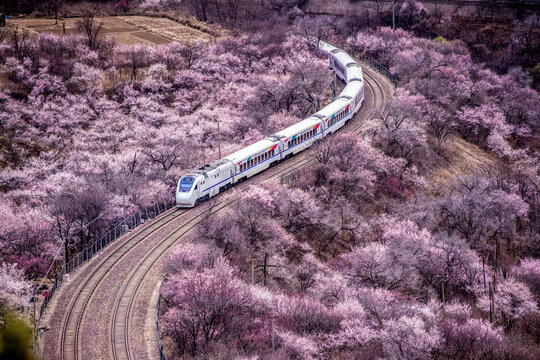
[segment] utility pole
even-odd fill
[[[272,320],[272,350],[274,353],[275,349],[275,337],[274,332],[275,334],[275,315],[272,315],[271,322]]]
[[[217,122],[218,128],[218,149],[219,159],[221,159],[221,155],[220,138],[220,125],[219,121]]]
[[[395,30],[395,1],[393,1],[392,6],[392,16],[393,24],[392,28],[394,32]]]
[[[335,98],[336,96],[337,82],[336,84],[337,78],[335,71],[334,70],[333,79],[333,87],[332,98],[332,102]]]
[[[205,156],[204,147],[202,147],[202,154],[203,162],[202,166],[206,165]]]
[[[255,259],[252,257],[251,261],[252,279],[252,284],[255,284],[255,267],[254,263]]]

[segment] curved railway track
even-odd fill
[[[206,213],[205,205],[193,209],[185,210],[171,209],[163,216],[140,228],[133,231],[126,239],[94,260],[100,260],[83,280],[79,287],[72,296],[63,319],[60,356],[64,359],[93,359],[97,358],[130,359],[146,358],[145,354],[133,353],[133,335],[130,331],[135,307],[142,283],[159,260],[203,219]],[[370,117],[375,109],[382,109],[386,102],[386,92],[372,69],[365,68],[366,82],[370,95],[360,111],[350,124],[341,132],[360,131],[364,119]],[[249,185],[278,178],[307,164],[314,160],[305,152],[256,176],[251,180],[236,187],[239,192]],[[89,342],[93,337],[83,333],[90,327],[99,328],[94,322],[109,324],[101,328],[106,334],[93,332],[96,337],[105,336],[105,343],[90,345],[107,347],[106,355],[96,355],[96,352],[89,352]],[[218,198],[212,208],[213,213],[219,211],[229,206],[237,200]],[[92,309],[108,308],[108,318],[94,319]],[[112,301],[103,300],[104,288],[112,297]],[[119,289],[115,292],[110,286]],[[145,340],[137,338],[137,342]]]

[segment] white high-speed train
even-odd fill
[[[320,42],[319,47],[329,58],[329,65],[346,84],[344,89],[334,101],[307,118],[285,129],[263,139],[243,149],[186,174],[179,180],[176,192],[176,202],[178,207],[192,207],[214,196],[235,184],[259,173],[283,160],[308,148],[316,141],[338,130],[354,117],[360,108],[364,99],[364,83],[362,69],[344,50],[335,47],[324,42]]]

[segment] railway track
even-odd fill
[[[116,247],[105,252],[98,263],[86,277],[75,292],[64,316],[61,337],[61,358],[66,359],[93,359],[98,358],[131,359],[146,358],[146,354],[133,350],[134,344],[140,347],[143,339],[133,334],[131,325],[136,314],[134,310],[141,287],[150,272],[175,244],[203,220],[206,214],[205,205],[197,208],[185,210],[171,209],[161,217],[134,231]],[[364,105],[353,121],[344,128],[343,132],[360,131],[364,120],[372,115],[375,109],[381,109],[386,104],[386,92],[372,69],[366,68],[365,72],[367,88]],[[313,161],[306,151],[285,162],[256,176],[252,180],[235,187],[239,193],[252,184],[257,184],[270,179],[277,179]],[[230,206],[236,201],[218,196],[211,212],[217,212]],[[104,317],[95,316],[98,310],[108,315]]]

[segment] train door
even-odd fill
[[[196,198],[199,198],[201,193],[201,183],[200,181],[198,182],[194,185],[194,193]]]

